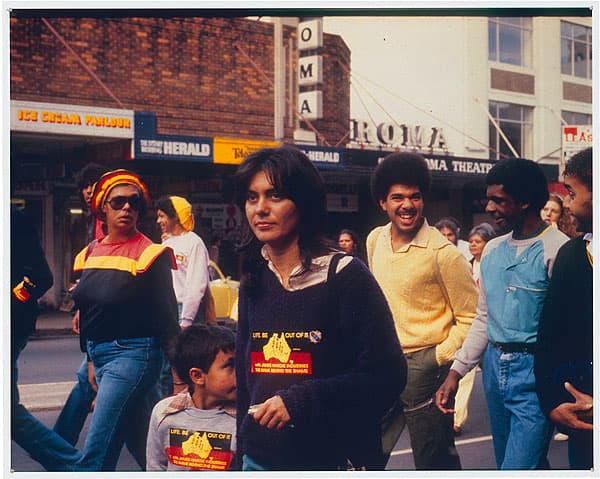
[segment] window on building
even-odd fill
[[[561,111],[561,115],[563,120],[569,125],[592,125],[592,115],[590,114],[581,113],[577,112]]]
[[[571,75],[583,78],[591,79],[592,71],[592,29],[584,26],[564,21],[561,21],[561,70],[563,74]]]
[[[489,60],[509,64],[530,67],[532,50],[531,42],[532,34],[531,18],[521,17],[490,17],[488,21],[488,56]]]
[[[525,158],[531,157],[532,153],[532,116],[533,108],[514,104],[499,102],[489,102],[489,110],[492,116],[520,157]],[[506,157],[513,157],[514,155],[510,148],[491,121],[489,123],[490,153],[490,159],[500,159]]]

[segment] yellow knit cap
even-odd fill
[[[176,213],[179,221],[182,227],[188,232],[194,230],[194,217],[192,211],[192,205],[184,198],[177,196],[170,196],[169,199],[170,199]]]

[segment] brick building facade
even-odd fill
[[[65,306],[73,257],[83,245],[81,206],[73,175],[89,161],[104,164],[110,168],[125,167],[142,173],[155,199],[164,194],[176,194],[188,197],[196,209],[197,231],[208,245],[213,235],[227,236],[233,243],[239,233],[240,213],[231,207],[231,178],[236,165],[219,164],[216,152],[212,163],[171,159],[159,161],[134,157],[134,115],[144,112],[154,116],[157,135],[182,135],[186,137],[218,137],[253,146],[274,140],[274,24],[242,17],[193,16],[189,11],[178,17],[170,13],[131,15],[126,12],[76,12],[12,10],[10,21],[11,176],[11,199],[26,205],[26,210],[39,231],[56,283],[44,298],[49,307]],[[342,144],[347,137],[350,112],[350,52],[340,36],[325,34],[323,45],[316,53],[323,56],[323,118],[311,123],[321,136],[321,145]],[[284,143],[293,143],[295,129],[308,127],[295,114],[298,93],[296,31],[293,21],[283,25],[283,49],[285,77]],[[131,122],[130,132],[86,126],[88,114],[101,121]],[[141,225],[142,231],[159,242],[159,235],[154,223],[154,212],[151,208]],[[235,258],[230,258],[230,264],[222,264],[225,273],[237,276]]]
[[[166,134],[242,137],[265,140],[273,137],[273,24],[240,18],[160,17],[74,18],[52,17],[43,18],[18,15],[10,19],[11,99],[108,107],[156,112],[159,131]],[[331,145],[336,144],[347,134],[350,114],[349,93],[350,52],[340,37],[326,34],[322,53],[324,60],[323,106],[324,117],[313,124]],[[120,102],[120,105],[101,87],[51,30],[48,24],[66,41]],[[295,45],[296,28],[284,27],[284,46]],[[297,57],[295,50],[293,55],[286,55],[286,72],[295,76]],[[286,117],[285,138],[291,142],[294,128]],[[293,92],[287,91],[286,101],[294,101]]]

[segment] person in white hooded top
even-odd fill
[[[185,198],[177,196],[162,196],[157,202],[157,223],[161,229],[163,244],[172,248],[176,259],[177,270],[172,270],[173,284],[177,302],[179,323],[181,328],[185,328],[195,323],[217,324],[215,317],[206,315],[207,308],[205,303],[213,301],[209,287],[209,256],[208,251],[203,241],[194,231],[194,218],[191,205]],[[185,382],[180,379],[165,356],[160,381],[160,386],[162,397],[168,396],[174,393],[178,393],[186,388]]]
[[[157,223],[160,227],[163,238],[163,244],[170,246],[175,253],[177,269],[172,271],[173,281],[179,312],[179,320],[181,327],[188,327],[194,322],[204,322],[204,308],[200,306],[207,293],[209,286],[209,275],[208,271],[209,257],[208,251],[203,241],[194,231],[194,218],[191,204],[184,198],[177,196],[164,196],[157,201]]]

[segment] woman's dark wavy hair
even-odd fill
[[[491,168],[486,177],[486,185],[502,185],[505,192],[512,196],[517,202],[524,204],[528,202],[529,206],[528,210],[538,213],[545,205],[549,197],[547,180],[540,166],[536,163],[530,160],[515,158],[507,158],[499,161]]]
[[[293,147],[284,146],[275,148],[264,148],[248,155],[239,167],[234,177],[235,197],[241,211],[245,211],[245,204],[249,185],[255,175],[263,171],[279,195],[292,201],[298,210],[300,227],[299,236],[299,247],[303,267],[307,269],[314,257],[326,254],[334,249],[333,243],[324,236],[324,228],[326,213],[326,191],[322,177],[314,165],[303,152]],[[262,245],[255,237],[245,219],[245,231],[238,249],[242,254],[242,281],[251,286],[253,276],[264,261],[260,252]]]

